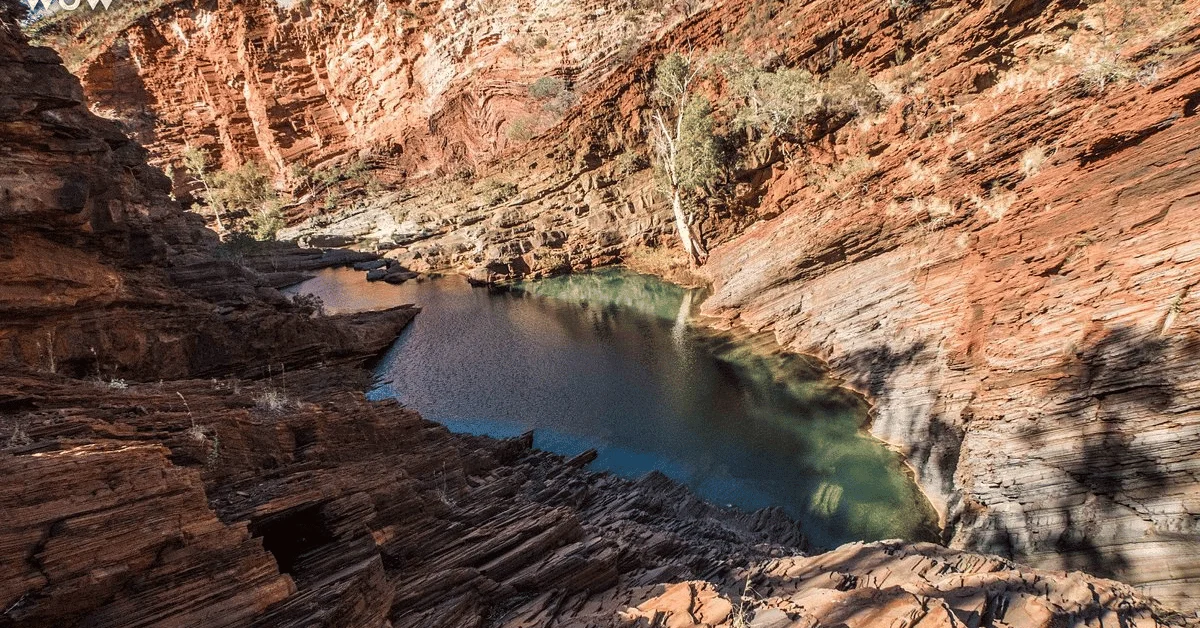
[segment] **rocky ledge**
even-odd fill
[[[369,403],[360,392],[369,384],[360,366],[384,349],[417,313],[412,307],[355,316],[325,317],[282,296],[262,273],[168,199],[168,181],[146,165],[144,150],[84,107],[81,88],[51,51],[27,47],[16,24],[20,4],[0,0],[0,368],[0,626],[513,626],[725,625],[740,626],[877,625],[881,622],[1035,626],[1180,624],[1184,621],[1120,585],[1083,575],[1025,570],[997,558],[901,544],[854,546],[806,559],[802,530],[776,510],[743,513],[706,504],[659,474],[632,481],[586,471],[587,457],[567,460],[531,449],[528,439],[504,441],[458,436],[393,403]],[[275,254],[278,272],[303,271],[313,253]]]
[[[371,403],[353,389],[366,383],[362,371],[344,368],[306,369],[268,380],[195,379],[139,384],[87,382],[37,372],[0,376],[0,433],[9,436],[0,457],[0,500],[7,506],[0,530],[0,585],[1,625],[147,626],[163,624],[221,626],[717,626],[873,626],[893,620],[943,626],[1161,625],[1182,623],[1123,585],[1084,575],[1024,570],[1002,559],[898,542],[847,546],[830,553],[805,558],[803,536],[794,523],[775,509],[748,513],[708,505],[659,473],[634,481],[588,472],[582,463],[531,449],[528,438],[504,441],[456,435],[393,403]]]

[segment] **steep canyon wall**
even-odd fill
[[[444,178],[300,224],[290,235],[374,244],[417,270],[454,268],[499,278],[616,261],[636,245],[669,243],[670,225],[646,164],[622,156],[646,155],[640,118],[654,61],[667,51],[741,47],[778,65],[806,67],[821,76],[842,60],[868,71],[885,102],[881,110],[804,132],[802,141],[767,146],[733,171],[725,200],[714,204],[703,229],[713,246],[706,271],[716,291],[704,308],[719,323],[773,330],[783,345],[820,356],[877,403],[872,432],[903,450],[947,523],[947,541],[956,547],[993,551],[1044,567],[1084,570],[1125,580],[1179,606],[1195,607],[1200,577],[1200,491],[1196,478],[1200,442],[1197,225],[1200,194],[1200,8],[1196,2],[776,2],[720,3],[646,31],[633,55],[602,52],[565,64],[543,52],[525,70],[504,43],[529,26],[516,3],[501,10],[508,20],[457,19],[430,4],[403,18],[386,2],[370,14],[317,2],[308,14],[241,2],[220,19],[210,10],[175,3],[129,30],[128,49],[114,45],[84,66],[85,83],[100,107],[148,113],[151,146],[176,146],[196,133],[232,159],[260,155],[276,167],[371,146],[394,156],[388,167],[409,175],[453,173],[464,155],[480,176],[513,183],[512,194],[494,195]],[[530,113],[526,82],[576,64],[596,69],[573,78],[583,101],[529,142],[510,141],[505,122]],[[547,5],[570,41],[615,37],[616,8],[584,23],[570,22],[585,11]]]

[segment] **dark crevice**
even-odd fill
[[[274,515],[251,523],[250,530],[253,536],[262,537],[263,547],[275,557],[281,573],[292,574],[304,555],[333,541],[333,536],[326,527],[321,512],[321,504],[316,504]]]

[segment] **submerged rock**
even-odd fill
[[[364,271],[371,271],[388,267],[389,261],[385,259],[378,259],[365,262],[354,263],[353,267],[355,270]]]

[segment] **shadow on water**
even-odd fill
[[[936,469],[941,480],[940,492],[944,495],[955,495],[954,478],[965,436],[963,430],[941,415],[936,408],[930,408],[910,422],[910,429],[915,431],[909,437],[908,460],[915,468],[925,470]],[[925,342],[914,342],[900,349],[885,345],[870,347],[837,357],[838,371],[856,374],[848,381],[855,389],[863,391],[872,399],[885,400],[892,396],[897,371],[907,366],[926,362],[933,359]],[[942,541],[948,542],[952,530],[948,528]],[[940,389],[929,396],[936,398],[940,397]]]
[[[610,270],[525,283],[505,292],[473,289],[457,278],[383,287],[364,283],[359,273],[332,270],[296,290],[320,294],[329,308],[338,312],[349,299],[358,310],[371,300],[378,308],[411,301],[424,309],[379,364],[373,398],[392,397],[455,430],[505,437],[536,429],[536,446],[570,456],[592,447],[601,453],[594,467],[632,477],[659,469],[713,502],[751,508],[778,506],[801,520],[810,539],[819,546],[886,538],[930,539],[936,515],[903,469],[899,456],[860,430],[869,413],[863,398],[832,381],[812,359],[781,353],[768,336],[738,337],[697,328],[687,323],[705,295],[627,271]]]

